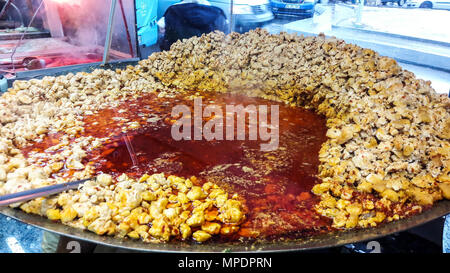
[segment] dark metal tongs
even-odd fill
[[[6,206],[11,204],[18,203],[26,201],[40,197],[47,196],[66,191],[72,189],[76,189],[82,184],[87,181],[95,179],[95,178],[91,178],[65,183],[52,185],[29,190],[6,195],[0,196],[0,206]]]

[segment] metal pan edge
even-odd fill
[[[25,223],[47,231],[52,232],[72,238],[98,244],[125,249],[133,251],[156,252],[176,252],[180,253],[187,252],[271,252],[290,251],[313,250],[339,246],[356,242],[372,240],[394,233],[399,232],[421,225],[450,213],[450,200],[445,200],[437,203],[431,208],[419,214],[405,219],[383,224],[375,228],[359,229],[340,231],[287,241],[263,242],[248,243],[243,242],[225,243],[212,243],[198,244],[181,242],[163,243],[159,244],[153,243],[144,243],[140,241],[127,239],[122,239],[109,236],[100,236],[94,233],[67,226],[57,222],[53,222],[41,216],[37,215],[28,214],[20,210],[6,207],[0,209],[0,213]]]

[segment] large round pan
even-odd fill
[[[52,232],[76,239],[109,246],[137,251],[168,252],[252,252],[257,251],[266,252],[306,250],[334,247],[355,242],[371,240],[394,233],[406,230],[420,225],[450,213],[450,200],[446,200],[437,203],[430,209],[422,213],[409,218],[396,221],[381,225],[375,228],[341,231],[308,237],[285,242],[278,241],[274,242],[244,243],[240,242],[232,243],[216,243],[192,244],[181,242],[177,242],[162,244],[144,243],[140,241],[128,239],[122,239],[106,236],[100,236],[88,231],[81,230],[53,222],[41,216],[28,214],[18,209],[6,208],[0,208],[0,213],[36,227]]]
[[[365,241],[374,239],[415,227],[450,213],[450,200],[446,200],[437,203],[430,209],[422,213],[409,218],[381,225],[379,227],[366,229],[342,231],[308,237],[286,242],[242,243],[234,243],[220,244],[216,243],[192,244],[178,242],[163,244],[150,244],[128,239],[121,239],[105,236],[100,236],[88,231],[84,231],[53,222],[43,217],[35,215],[27,214],[21,210],[8,208],[0,208],[0,213],[26,223],[48,231],[53,232],[76,239],[104,245],[138,251],[169,252],[221,252],[225,251],[238,252],[261,251],[281,251],[308,250],[333,247],[360,241]],[[58,76],[70,72],[75,73],[81,71],[92,71],[100,66],[92,64],[91,65],[75,66],[35,71],[31,71],[31,73],[24,75],[24,79],[35,78],[40,78],[46,75]],[[120,62],[109,64],[102,68],[114,69],[136,64],[133,60],[132,62]]]

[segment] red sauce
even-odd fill
[[[322,144],[326,139],[325,119],[311,111],[271,101],[238,95],[213,93],[204,95],[203,104],[215,104],[225,111],[225,105],[268,105],[279,105],[279,149],[269,152],[260,151],[260,144],[268,141],[248,140],[185,140],[175,141],[171,136],[171,128],[173,121],[171,116],[172,107],[178,104],[184,104],[193,109],[193,101],[183,97],[169,98],[159,98],[152,94],[129,100],[121,104],[116,109],[105,109],[84,117],[85,129],[83,136],[112,137],[104,146],[90,152],[84,163],[94,162],[95,171],[119,175],[124,172],[133,177],[160,172],[187,177],[194,175],[202,182],[213,181],[233,193],[237,193],[244,198],[248,209],[247,219],[241,226],[239,236],[275,239],[297,237],[330,230],[331,220],[320,216],[312,208],[320,199],[311,193],[312,186],[320,182],[317,176],[319,162],[318,153]],[[45,146],[55,145],[51,136],[26,150],[44,150]],[[128,121],[139,121],[141,128],[122,133],[121,126]],[[135,150],[135,165],[130,155],[130,149]],[[127,118],[127,121],[112,119],[115,117]],[[248,118],[246,132],[248,137]]]

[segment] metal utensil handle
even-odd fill
[[[27,201],[33,199],[58,193],[72,189],[78,188],[79,185],[87,181],[94,179],[95,178],[90,178],[66,183],[53,185],[20,192],[0,196],[0,207],[9,205],[15,203]]]

